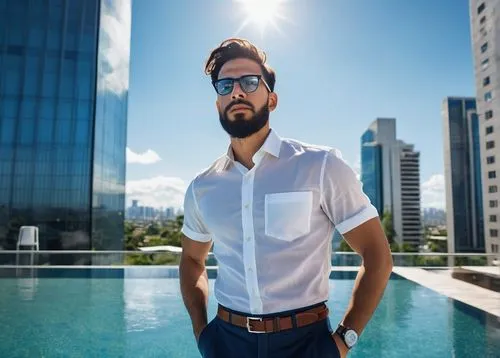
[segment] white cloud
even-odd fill
[[[122,2],[103,2],[101,9],[99,53],[99,80],[97,84],[98,91],[108,91],[120,96],[126,93],[129,87],[130,48],[131,30],[131,6],[130,1],[124,1]]]
[[[187,188],[186,184],[181,178],[173,177],[158,176],[149,179],[133,180],[127,182],[126,189],[127,200],[139,200],[139,205],[143,206],[160,207],[172,207],[179,208],[183,206],[184,195]]]
[[[421,185],[421,204],[422,208],[427,208],[432,207],[434,208],[445,209],[446,204],[445,191],[445,182],[443,174],[434,174],[426,181]]]
[[[129,148],[127,146],[126,151],[126,160],[128,164],[152,164],[157,162],[161,160],[160,156],[154,151],[150,149],[149,148],[146,152],[139,154],[134,152]]]
[[[354,171],[355,171],[357,175],[356,175],[358,180],[360,179],[361,167],[361,158],[359,154],[355,162],[352,167]]]

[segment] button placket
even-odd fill
[[[251,312],[258,313],[262,311],[262,303],[259,292],[256,268],[254,231],[253,218],[253,184],[255,167],[244,176],[243,175],[242,186],[242,220],[243,236],[245,239],[243,242],[243,257],[245,270],[247,293],[248,291]]]

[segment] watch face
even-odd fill
[[[356,343],[358,338],[357,333],[353,330],[347,330],[344,337],[345,339],[346,344],[350,347],[351,347]]]

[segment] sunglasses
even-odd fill
[[[216,91],[219,95],[224,96],[232,93],[234,87],[234,83],[237,82],[239,83],[241,89],[246,93],[251,93],[256,91],[261,81],[262,81],[270,93],[272,92],[267,82],[263,79],[261,75],[246,75],[239,78],[224,78],[214,81],[213,85]]]

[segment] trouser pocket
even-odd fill
[[[340,351],[335,340],[334,339],[333,335],[333,331],[330,324],[329,318],[328,317],[325,321],[325,330],[324,328],[325,333],[324,334],[326,339],[325,339],[328,351],[328,355],[324,357],[339,358],[340,358]]]
[[[217,317],[213,318],[202,331],[199,336],[197,345],[198,349],[201,354],[203,358],[209,358],[216,357],[215,351],[216,343],[216,339],[217,321]]]

